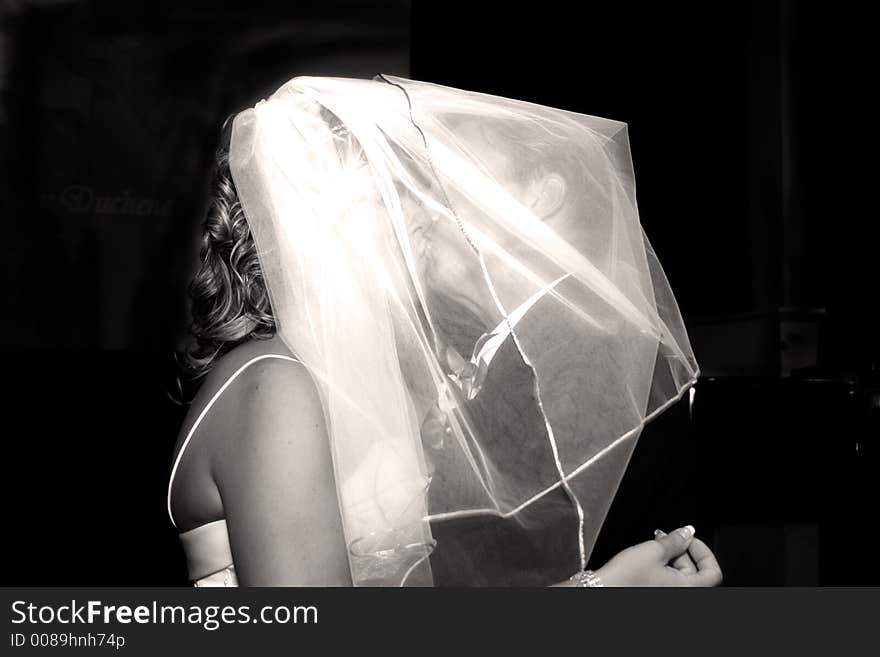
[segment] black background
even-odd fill
[[[877,569],[864,568],[873,537],[878,421],[875,241],[865,202],[873,190],[859,157],[873,126],[861,103],[869,44],[858,32],[865,19],[842,5],[820,8],[783,1],[746,4],[528,3],[378,2],[286,3],[102,3],[85,1],[18,3],[3,12],[0,189],[4,227],[2,267],[7,290],[2,331],[5,445],[4,584],[185,585],[184,560],[165,513],[165,489],[174,439],[185,410],[171,402],[173,360],[185,321],[184,289],[196,257],[195,241],[219,125],[228,114],[252,104],[297,73],[369,76],[381,71],[613,118],[629,123],[642,221],[675,291],[703,371],[691,417],[685,400],[645,430],[594,553],[594,565],[631,543],[649,538],[653,530],[691,522],[718,552],[729,584],[877,584]],[[792,360],[791,354],[805,347],[809,357]]]

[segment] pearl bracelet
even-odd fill
[[[568,580],[576,587],[604,587],[604,584],[599,576],[595,571],[589,570],[584,570],[572,575]]]

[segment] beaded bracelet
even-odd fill
[[[568,580],[576,587],[604,587],[604,584],[599,576],[595,571],[589,570],[585,570],[572,575]]]

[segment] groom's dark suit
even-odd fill
[[[436,585],[546,585],[566,578],[579,568],[577,511],[562,486],[556,488],[507,519],[489,515],[463,519],[445,519],[431,523],[437,547],[430,560]],[[537,398],[533,371],[524,361],[512,337],[508,336],[493,358],[477,397],[463,403],[463,413],[481,438],[480,447],[489,466],[486,478],[501,483],[502,493],[509,488],[503,484],[511,481],[516,492],[509,500],[514,507],[560,479]],[[585,340],[583,323],[549,294],[538,300],[514,328],[539,377],[541,396],[553,429],[565,473],[582,463],[582,454],[574,452],[571,446],[589,441],[589,413],[596,412],[596,405],[580,408],[578,402],[591,397],[596,386],[603,386],[603,398],[624,404],[625,393],[612,389],[620,382],[591,380],[590,364],[614,349],[599,336]],[[586,536],[596,535],[636,440],[626,440],[602,457],[601,476],[594,481],[590,469],[571,482],[584,508]],[[446,456],[437,462],[432,491],[469,484],[455,479],[465,469]],[[572,350],[572,340],[580,344]],[[567,422],[552,422],[563,417]]]

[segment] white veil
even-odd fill
[[[621,123],[517,101],[381,75],[374,80],[299,77],[234,119],[229,166],[257,247],[280,336],[316,377],[324,404],[354,585],[550,584],[584,567],[642,426],[696,381],[698,369],[670,287],[639,223],[626,126]]]

